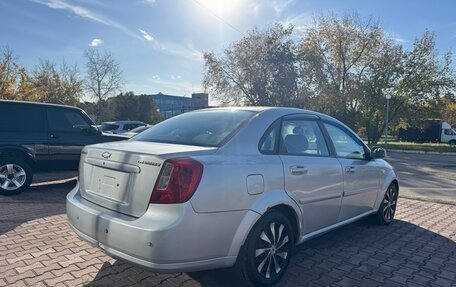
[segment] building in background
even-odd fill
[[[183,113],[199,109],[208,108],[208,93],[193,93],[191,97],[178,96],[172,95],[168,95],[161,93],[150,95],[155,102],[160,112],[166,119]]]

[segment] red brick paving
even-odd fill
[[[325,235],[307,242],[297,248],[288,270],[279,285],[286,286],[456,286],[456,206],[400,198],[395,222],[388,226],[373,226],[365,220],[340,228]],[[31,191],[15,197],[0,197],[0,286],[215,286],[232,286],[230,269],[201,272],[168,274],[153,273],[136,266],[114,259],[81,240],[71,231],[66,222],[65,209],[65,196],[74,183],[68,183],[62,185],[34,187]]]

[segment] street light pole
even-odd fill
[[[390,103],[391,95],[387,94],[389,95],[386,95],[387,105],[386,112],[386,116],[385,133],[385,148],[387,148],[388,138],[388,131],[389,113]]]

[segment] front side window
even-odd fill
[[[455,132],[451,129],[445,129],[444,132],[445,135],[455,135]]]
[[[112,124],[103,123],[100,128],[101,130],[105,132],[105,131],[109,131],[116,130],[120,127],[118,126],[120,125]]]
[[[365,159],[365,153],[364,146],[353,138],[352,136],[342,129],[331,124],[323,123],[333,143],[336,153],[336,155],[339,157],[357,159]]]
[[[76,132],[80,132],[82,129],[86,129],[90,127],[90,125],[87,121],[81,114],[71,110],[48,110],[48,126],[50,131]]]
[[[134,125],[132,124],[125,124],[124,123],[123,130],[129,131],[133,129],[134,127]]]
[[[216,147],[221,146],[227,138],[231,135],[246,121],[257,113],[251,111],[237,110],[227,110],[200,111],[187,113],[168,119],[152,127],[132,138],[133,141],[140,141],[155,142],[177,144]]]
[[[316,121],[308,119],[290,118],[289,119],[285,118],[282,122],[281,135],[281,154],[298,155],[328,156],[329,152],[322,133]]]

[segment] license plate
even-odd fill
[[[92,191],[102,196],[116,201],[123,202],[127,191],[127,187],[129,179],[129,173],[106,169],[97,167],[93,169],[92,180],[90,188]]]

